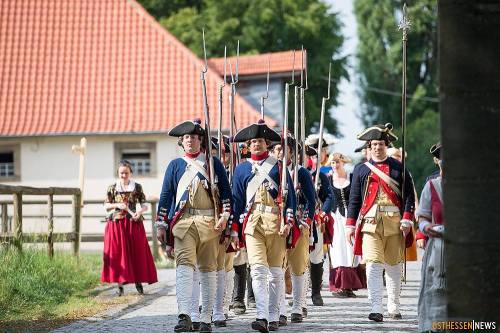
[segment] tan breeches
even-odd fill
[[[372,226],[375,232],[366,232],[367,228],[363,228],[362,237],[362,248],[364,261],[376,263],[386,263],[389,265],[395,265],[401,262],[403,257],[405,243],[402,234],[399,230],[399,225],[400,215],[389,216],[384,213],[378,213],[376,218],[377,220],[376,226]]]
[[[246,234],[246,244],[249,264],[252,265],[258,264],[270,267],[283,267],[284,258],[286,251],[286,246],[285,239],[277,233],[269,234],[265,233],[261,223],[258,223],[254,226],[252,234]]]
[[[217,264],[217,271],[219,271],[225,269],[226,273],[227,272],[234,268],[233,267],[233,261],[235,253],[236,252],[232,252],[226,253],[227,247],[228,247],[225,242],[223,243],[218,245],[218,249]]]
[[[300,276],[304,274],[307,266],[309,262],[309,230],[302,229],[301,235],[296,244],[294,248],[287,251],[287,256],[288,266],[290,270],[293,275]]]
[[[174,249],[176,264],[177,266],[184,265],[190,266],[194,269],[198,268],[201,272],[211,272],[217,270],[217,257],[219,250],[218,237],[211,238],[202,242],[196,224],[193,222],[184,235],[182,239],[177,237],[175,234],[175,226],[174,229]]]

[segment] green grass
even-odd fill
[[[0,250],[0,322],[11,321],[33,321],[41,318],[45,320],[66,318],[68,313],[91,307],[96,304],[89,292],[94,287],[99,284],[100,272],[102,261],[102,254],[81,254],[79,261],[69,253],[56,253],[53,259],[48,258],[46,251],[41,251],[29,249],[20,254],[15,250]]]

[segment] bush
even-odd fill
[[[0,321],[29,319],[34,320],[41,317],[55,317],[60,311],[59,306],[76,297],[85,298],[89,295],[87,291],[99,283],[101,260],[102,254],[82,254],[79,260],[68,253],[56,253],[53,259],[49,258],[45,251],[33,250],[29,249],[20,254],[15,250],[0,251]]]

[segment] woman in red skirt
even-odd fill
[[[133,170],[129,161],[120,161],[118,169],[119,180],[114,184],[108,187],[106,200],[104,206],[108,213],[104,239],[103,268],[100,281],[108,283],[118,282],[119,296],[123,296],[123,284],[134,283],[139,294],[143,294],[143,288],[141,283],[157,283],[157,272],[144,229],[142,215],[147,209],[145,197],[142,186],[130,179]],[[140,207],[136,208],[139,203]]]

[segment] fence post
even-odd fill
[[[1,206],[1,216],[2,224],[1,231],[4,235],[5,234],[8,232],[8,213],[7,211],[8,207],[6,203],[2,203]]]
[[[20,252],[21,250],[22,252],[22,193],[16,193],[14,194],[13,195],[13,202],[14,212],[13,216],[14,224],[14,244]]]
[[[79,193],[73,195],[73,221],[72,226],[74,238],[73,241],[73,248],[74,256],[79,257],[80,239],[81,205],[82,203],[81,200],[81,196],[82,196],[81,192],[77,192]]]
[[[156,217],[157,205],[156,201],[152,201],[151,204],[151,213],[152,233],[152,241],[153,255],[155,260],[159,260],[158,244],[157,233],[155,225]]]
[[[54,245],[53,238],[54,222],[53,215],[54,211],[53,206],[53,194],[49,194],[47,206],[48,206],[48,216],[47,214],[48,220],[48,256],[53,259],[54,253]]]

